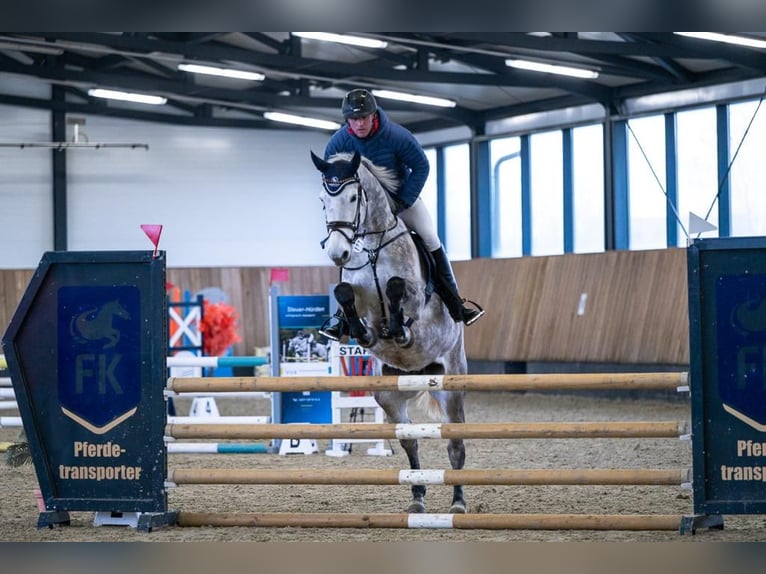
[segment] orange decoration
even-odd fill
[[[238,313],[233,307],[222,302],[213,304],[203,300],[203,312],[200,324],[200,330],[203,336],[203,353],[208,356],[221,356],[233,344],[241,341],[238,331]]]

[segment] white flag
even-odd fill
[[[714,225],[696,215],[690,211],[689,214],[689,235],[703,233],[709,231],[717,230],[717,226]]]

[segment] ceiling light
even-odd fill
[[[339,43],[371,48],[383,48],[387,47],[388,43],[380,40],[362,37],[339,34],[320,32],[292,32],[292,35],[303,38],[319,40]]]
[[[90,89],[87,94],[94,97],[141,103],[156,105],[161,105],[167,103],[167,98],[157,96],[103,89]]]
[[[765,49],[766,47],[766,41],[746,37],[710,32],[674,32],[674,34],[701,39],[729,43],[742,46]]]
[[[265,75],[261,73],[248,71],[225,68],[194,64],[180,64],[176,67],[182,71],[193,73],[217,76],[240,79],[254,81],[261,81],[265,79]]]
[[[411,102],[441,107],[447,107],[452,108],[456,107],[456,102],[452,100],[441,98],[417,95],[387,90],[372,90],[373,95],[378,97]]]
[[[599,76],[598,72],[590,70],[565,66],[546,64],[538,62],[516,59],[506,59],[506,65],[510,67],[527,70],[568,76],[586,79],[593,79]]]
[[[342,126],[335,122],[310,118],[277,112],[266,112],[262,115],[265,119],[280,122],[309,127],[332,130],[336,130]]]

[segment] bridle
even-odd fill
[[[397,227],[399,219],[394,213],[392,224],[382,230],[360,231],[362,209],[367,205],[367,193],[364,189],[357,173],[354,176],[340,180],[336,177],[330,178],[322,177],[322,183],[325,190],[330,196],[338,196],[347,185],[354,183],[358,184],[356,208],[353,221],[335,220],[325,222],[328,234],[320,243],[323,250],[333,231],[342,234],[351,245],[353,250],[359,253],[363,252],[367,253],[367,261],[361,265],[354,267],[343,266],[340,270],[358,271],[369,265],[371,267],[381,307],[382,315],[386,315],[385,306],[377,272],[377,260],[381,250],[409,232],[405,229],[393,236],[386,239],[386,234]],[[371,248],[364,245],[364,237],[379,235],[377,246]]]
[[[327,242],[333,232],[337,232],[344,236],[351,245],[358,237],[358,230],[361,223],[362,204],[367,204],[367,195],[361,184],[357,173],[354,176],[340,180],[336,177],[330,178],[322,177],[322,183],[325,190],[330,196],[334,197],[340,194],[346,186],[352,183],[358,183],[357,194],[356,208],[353,220],[349,221],[340,220],[326,221],[326,226],[328,234],[320,243],[323,250]],[[350,230],[349,234],[344,230]]]
[[[382,230],[374,230],[360,231],[362,213],[367,204],[367,193],[356,173],[354,176],[340,180],[336,178],[322,178],[323,187],[329,195],[334,197],[340,194],[346,186],[353,183],[357,184],[357,196],[356,207],[353,220],[338,220],[326,221],[326,228],[329,234],[319,243],[323,249],[333,232],[337,232],[344,236],[357,252],[368,252],[368,262],[357,268],[344,267],[345,269],[354,270],[360,269],[369,264],[374,264],[379,251],[402,235],[407,234],[406,230],[385,241],[386,234],[396,228],[399,219],[395,214],[391,225]],[[373,248],[364,247],[362,240],[366,237],[379,234],[380,238],[377,246]]]

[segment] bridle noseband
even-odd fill
[[[367,200],[367,195],[360,182],[358,175],[354,176],[340,180],[336,177],[330,178],[323,177],[322,182],[324,189],[329,195],[334,197],[340,194],[347,185],[354,183],[358,183],[357,194],[356,209],[353,221],[336,220],[330,221],[326,221],[326,227],[328,234],[320,243],[323,250],[333,231],[340,233],[351,243],[358,237],[358,230],[361,223],[362,206]],[[351,230],[349,234],[344,230]]]

